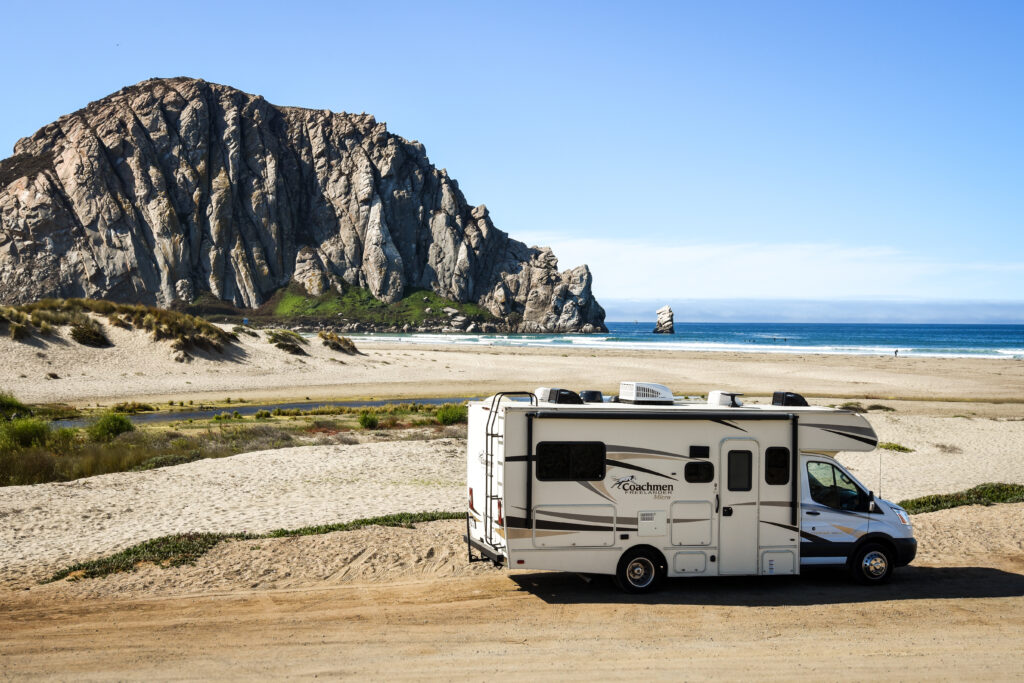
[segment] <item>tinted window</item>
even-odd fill
[[[708,483],[714,480],[714,466],[709,462],[690,462],[685,465],[684,472],[685,481],[691,483]]]
[[[765,452],[765,483],[772,485],[784,485],[789,483],[790,479],[790,452],[788,448],[780,447],[768,447]]]
[[[808,482],[811,498],[815,501],[828,507],[844,510],[865,510],[867,506],[867,496],[843,471],[828,463],[818,462],[809,462],[807,466]]]
[[[727,476],[728,480],[727,484],[730,491],[750,491],[752,488],[752,452],[748,450],[728,451],[728,472]]]
[[[605,459],[606,453],[605,444],[600,442],[542,442],[537,445],[537,479],[543,481],[599,481],[605,478]]]

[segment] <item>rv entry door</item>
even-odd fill
[[[758,443],[751,439],[725,439],[721,445],[721,467],[723,471],[721,491],[721,508],[719,514],[719,574],[757,574],[759,512],[758,507],[759,460],[760,456]]]

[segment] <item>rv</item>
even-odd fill
[[[622,382],[619,395],[608,402],[598,393],[543,388],[533,392],[505,392],[469,404],[467,475],[467,541],[470,561],[489,561],[515,569],[534,569],[612,575],[623,590],[636,593],[652,590],[666,577],[794,575],[810,565],[845,565],[856,580],[868,584],[886,583],[895,568],[912,562],[917,548],[907,512],[896,504],[876,498],[834,458],[839,451],[870,451],[877,445],[877,435],[864,417],[848,410],[811,406],[797,393],[776,392],[771,405],[744,405],[738,394],[716,391],[700,402],[677,399],[660,383]]]

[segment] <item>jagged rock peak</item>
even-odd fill
[[[151,79],[121,90],[57,120],[15,144],[14,155],[0,163],[0,300],[13,304],[48,297],[78,296],[165,305],[208,293],[241,307],[254,308],[294,279],[312,293],[348,284],[368,289],[379,301],[394,302],[408,289],[425,288],[458,302],[474,301],[526,331],[603,331],[604,311],[592,296],[592,274],[586,265],[561,272],[551,249],[525,246],[495,227],[485,206],[470,206],[449,174],[431,165],[422,144],[392,134],[371,115],[276,106],[257,95],[191,78]]]
[[[657,321],[653,333],[658,334],[674,334],[674,315],[672,309],[668,304],[656,310]]]

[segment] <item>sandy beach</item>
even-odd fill
[[[921,664],[915,676],[1017,678],[1024,672],[1017,653],[1024,640],[1024,504],[961,508],[914,516],[920,556],[885,588],[871,594],[830,573],[767,582],[715,579],[695,589],[680,581],[648,599],[626,600],[605,582],[585,583],[571,575],[501,571],[467,563],[459,521],[430,522],[412,529],[375,527],[316,536],[223,542],[193,565],[170,569],[151,566],[101,579],[37,583],[58,569],[162,535],[184,531],[261,532],[402,512],[459,510],[464,498],[464,438],[417,440],[296,447],[256,452],[149,471],[105,475],[70,482],[0,489],[0,661],[12,675],[117,678],[141,676],[380,675],[379,664],[398,652],[410,663],[392,678],[447,678],[459,671],[472,678],[481,652],[488,653],[489,672],[547,672],[564,660],[592,674],[598,661],[618,678],[611,654],[649,653],[651,678],[711,675],[745,678],[779,655],[772,639],[785,638],[788,660],[804,662],[784,678],[840,677],[813,664],[821,647],[841,642],[846,671],[868,672],[855,653],[911,658]],[[67,402],[83,406],[131,400],[319,400],[370,397],[470,396],[545,385],[616,391],[620,379],[659,380],[679,394],[702,394],[713,388],[741,391],[757,402],[777,389],[797,390],[821,406],[851,400],[887,406],[867,415],[881,439],[913,449],[838,456],[868,486],[890,500],[961,490],[986,481],[1024,483],[1024,362],[1004,360],[906,359],[859,356],[806,356],[402,346],[394,343],[361,343],[362,356],[342,356],[312,343],[307,357],[290,356],[262,341],[245,338],[231,358],[176,363],[168,345],[112,328],[113,349],[88,349],[58,340],[29,346],[0,338],[0,387],[27,402]],[[673,647],[639,625],[660,620],[704,625],[672,638]],[[148,653],[144,659],[127,657],[118,639],[129,639]],[[613,643],[597,625],[628,622]],[[524,660],[516,654],[536,636],[547,639]],[[825,641],[808,631],[815,623],[829,632]],[[750,654],[721,659],[722,648]],[[65,642],[56,652],[40,643]],[[990,634],[1003,633],[994,651]]]
[[[218,400],[228,396],[252,400],[472,396],[481,396],[504,390],[554,386],[617,393],[620,380],[654,381],[668,385],[677,395],[704,394],[716,388],[763,398],[778,390],[796,391],[812,398],[909,400],[935,414],[1024,417],[1019,406],[999,407],[1007,403],[1024,405],[1024,360],[909,358],[866,356],[550,349],[498,347],[428,346],[359,340],[360,356],[348,356],[327,350],[316,338],[307,346],[309,356],[291,356],[261,339],[241,335],[237,348],[224,356],[198,355],[190,363],[176,363],[169,342],[154,342],[139,332],[108,328],[113,347],[101,349],[87,348],[61,338],[20,343],[0,337],[0,386],[28,402],[67,402],[82,405],[130,400]],[[952,401],[978,404],[968,408],[941,406]]]

